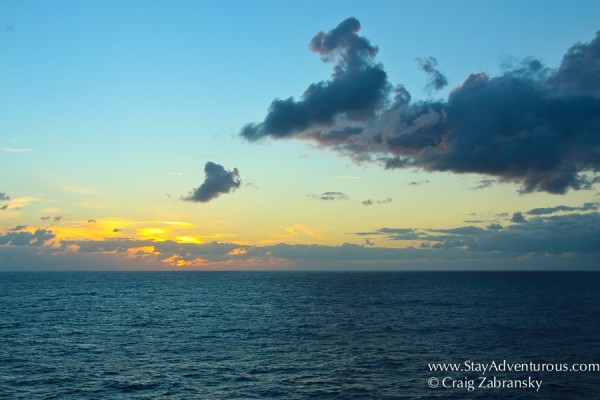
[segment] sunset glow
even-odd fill
[[[91,268],[124,269],[468,269],[597,268],[600,222],[597,172],[600,96],[597,83],[598,3],[583,1],[576,7],[560,4],[545,18],[537,18],[537,2],[519,4],[519,15],[507,5],[471,3],[420,4],[413,9],[403,2],[388,2],[382,14],[359,2],[327,7],[319,19],[308,4],[257,6],[236,2],[236,14],[216,2],[185,2],[176,7],[137,7],[117,3],[57,2],[39,4],[12,2],[3,5],[3,63],[0,129],[0,161],[5,172],[0,188],[0,269],[86,269],[87,259]],[[417,21],[427,14],[435,29],[421,37]],[[510,36],[494,28],[511,21]],[[407,15],[400,25],[393,15]]]

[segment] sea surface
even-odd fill
[[[488,388],[442,387],[473,379],[477,387],[481,371],[431,372],[428,363],[528,363],[547,364],[600,363],[600,273],[586,272],[20,272],[0,274],[0,399],[403,399],[435,398],[596,399],[600,390],[600,372],[553,371],[487,372],[485,377],[506,380],[542,379],[541,388]]]

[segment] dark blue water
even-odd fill
[[[277,399],[524,398],[597,398],[600,385],[600,372],[553,372],[487,373],[505,379],[534,378],[544,380],[540,389],[478,388],[470,392],[463,388],[428,388],[428,378],[474,379],[480,374],[465,372],[430,373],[428,363],[462,363],[467,360],[483,363],[506,360],[512,363],[600,363],[600,273],[520,272],[332,272],[150,272],[62,273],[0,273],[0,399],[109,399],[116,398],[231,399],[238,398]]]

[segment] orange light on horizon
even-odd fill
[[[143,255],[150,254],[157,255],[161,253],[157,251],[156,250],[154,246],[141,246],[143,247],[128,248],[126,252],[131,255],[137,256],[138,255]]]
[[[201,258],[197,258],[192,260],[185,260],[179,255],[176,254],[172,256],[162,260],[163,263],[168,264],[172,266],[179,267],[191,267],[204,266],[207,262],[207,260]]]
[[[236,248],[232,250],[227,254],[230,255],[243,255],[247,253],[247,250],[243,248]]]

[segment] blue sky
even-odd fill
[[[372,160],[356,160],[337,145],[309,138],[304,131],[280,140],[265,131],[265,139],[251,143],[239,134],[247,124],[263,122],[274,99],[299,101],[309,85],[331,80],[332,67],[307,46],[318,31],[329,32],[350,16],[361,22],[357,34],[379,49],[372,65],[381,65],[390,86],[402,85],[412,95],[411,104],[443,109],[452,93],[466,93],[463,83],[471,74],[486,73],[492,83],[523,65],[523,60],[539,60],[552,74],[558,70],[565,54],[576,43],[591,43],[599,29],[600,4],[596,1],[558,2],[530,1],[404,1],[356,2],[128,1],[76,2],[2,1],[0,7],[0,165],[2,169],[0,225],[0,269],[63,268],[229,268],[459,268],[467,264],[482,268],[587,268],[597,265],[598,196],[597,183],[578,188],[566,186],[560,194],[541,186],[522,194],[523,182],[530,177],[525,160],[511,169],[504,165],[481,165],[471,169],[433,162],[420,152],[412,168],[386,169]],[[585,116],[592,128],[585,138],[592,159],[579,169],[591,176],[598,157],[598,112],[592,107]],[[416,60],[434,57],[448,84],[439,90],[427,89],[428,78]],[[240,179],[237,186],[221,186],[207,202],[184,201],[197,188],[211,189],[221,179]],[[551,232],[557,226],[567,226],[570,246],[557,246]],[[204,169],[208,162],[223,166],[221,178],[212,176]],[[385,233],[395,229],[413,235],[411,240]],[[556,207],[547,214],[526,214],[533,209]],[[493,248],[489,237],[513,243]],[[598,92],[579,94],[595,104]],[[528,242],[529,235],[546,237],[544,243]],[[527,222],[513,222],[513,214],[521,212]],[[363,148],[355,156],[374,156]],[[483,229],[450,231],[468,226]],[[335,124],[346,118],[341,112]],[[531,249],[515,244],[530,243]]]

